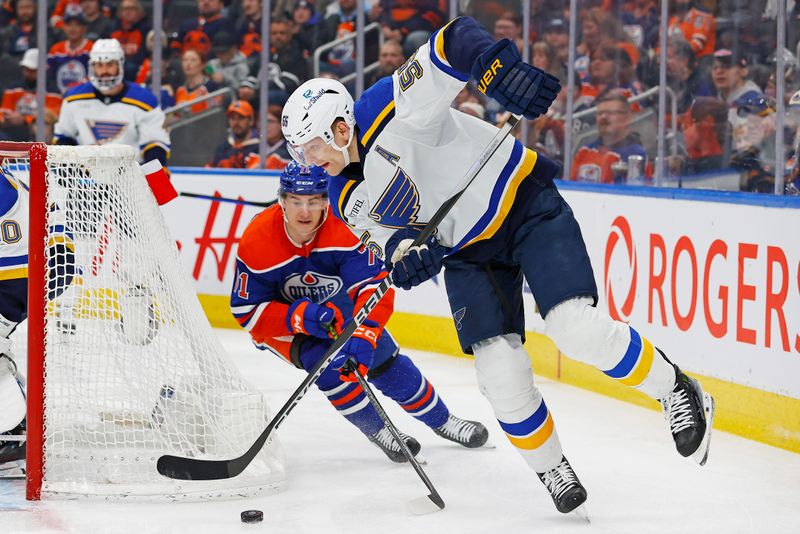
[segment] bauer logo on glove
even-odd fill
[[[476,59],[472,68],[472,76],[478,81],[478,90],[495,100],[511,113],[533,119],[545,113],[557,96],[561,87],[557,78],[523,61],[515,44],[508,39],[502,39],[489,48]]]

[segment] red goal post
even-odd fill
[[[0,168],[19,190],[17,210],[27,201],[28,283],[27,337],[19,335],[13,340],[16,354],[27,353],[27,498],[78,497],[133,500],[195,500],[244,496],[284,487],[286,469],[277,439],[267,445],[252,469],[228,481],[174,481],[158,474],[154,464],[162,453],[217,459],[240,455],[263,429],[270,416],[265,397],[248,383],[229,360],[204,315],[191,280],[180,263],[178,250],[138,163],[134,148],[119,145],[68,147],[50,146],[40,143],[0,142]]]

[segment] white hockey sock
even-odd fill
[[[661,399],[671,391],[675,383],[675,372],[671,364],[665,360],[649,341],[627,324],[615,320],[592,305],[592,299],[583,297],[564,301],[552,309],[545,319],[545,332],[567,357],[595,366],[609,376],[656,399]]]
[[[556,466],[562,458],[562,451],[553,420],[539,391],[534,384],[530,359],[518,335],[505,335],[484,340],[473,345],[479,386],[481,391],[489,401],[501,426],[510,441],[533,470],[542,473]]]

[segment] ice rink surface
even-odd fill
[[[408,351],[455,414],[484,422],[488,426],[495,449],[466,450],[440,438],[387,400],[383,404],[398,426],[422,442],[426,472],[446,502],[446,510],[425,516],[410,516],[404,507],[407,500],[425,495],[425,488],[409,465],[392,464],[352,426],[336,414],[320,392],[312,389],[277,431],[287,457],[289,484],[282,493],[235,501],[195,503],[149,504],[74,501],[26,502],[23,481],[0,481],[0,533],[131,533],[148,534],[261,532],[294,534],[309,533],[451,534],[484,533],[678,534],[685,533],[800,533],[800,456],[721,432],[714,432],[709,463],[703,468],[677,454],[661,414],[548,380],[537,380],[554,417],[565,452],[588,492],[587,507],[592,523],[558,513],[543,486],[507,441],[477,387],[471,360]],[[219,335],[237,365],[256,387],[265,391],[274,413],[303,378],[301,372],[252,347],[245,332],[219,330]],[[238,513],[249,508],[264,511],[263,523],[241,524]]]

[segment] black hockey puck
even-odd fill
[[[247,510],[241,512],[240,517],[241,515],[241,521],[245,523],[254,523],[259,522],[263,520],[263,512],[259,510]]]

